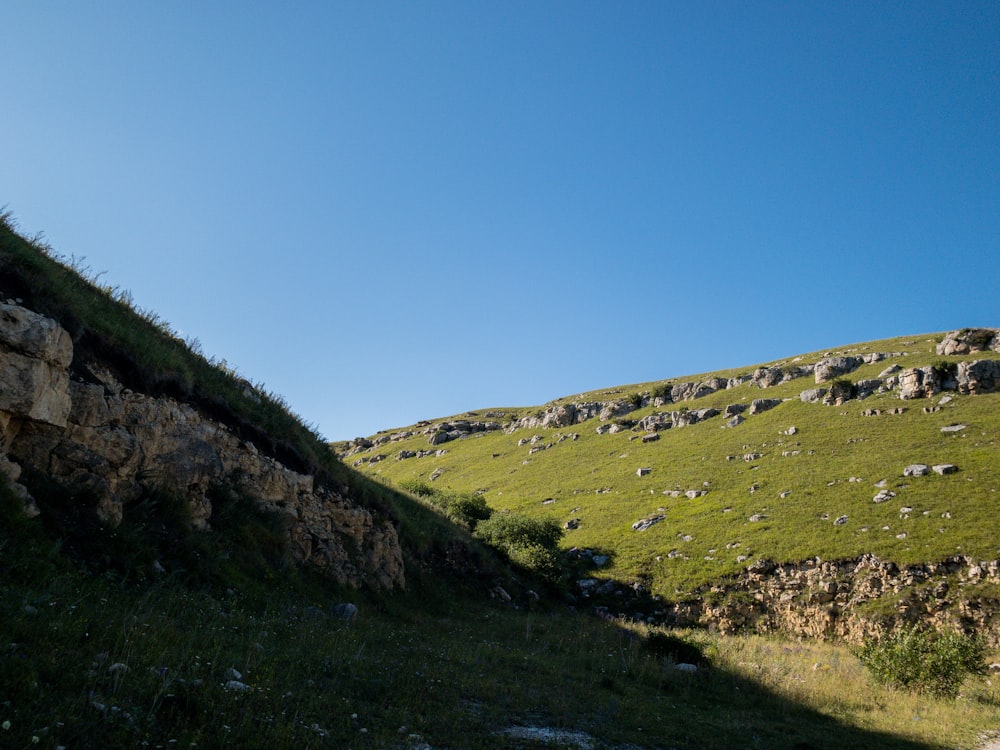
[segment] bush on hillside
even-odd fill
[[[479,523],[490,518],[491,511],[482,496],[472,493],[455,493],[448,496],[446,512],[451,520],[464,524],[471,530],[476,530]]]
[[[476,535],[487,544],[505,553],[511,561],[552,580],[558,578],[560,570],[558,545],[563,533],[561,527],[553,519],[537,519],[511,513],[497,513],[479,523],[476,529]]]
[[[946,360],[937,360],[931,366],[932,370],[942,382],[954,379],[957,373],[957,363]]]
[[[428,497],[434,495],[437,491],[427,483],[417,479],[401,480],[398,485],[400,489],[415,495],[422,497]]]
[[[970,674],[982,672],[985,652],[981,638],[950,632],[942,633],[915,625],[911,628],[878,640],[867,639],[858,655],[874,679],[880,683],[907,690],[944,697],[956,697],[963,680]]]
[[[652,399],[660,398],[668,402],[672,400],[672,385],[668,383],[656,386],[653,390],[651,394]]]
[[[442,511],[452,521],[460,524],[474,531],[478,523],[490,517],[491,511],[483,497],[474,493],[460,493],[439,490],[422,481],[413,479],[399,482],[400,488],[417,496],[425,498]]]

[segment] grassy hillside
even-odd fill
[[[445,454],[398,460],[399,451],[427,449],[428,436],[421,434],[352,455],[349,461],[384,453],[385,461],[359,464],[359,469],[391,485],[439,474],[434,486],[481,493],[492,508],[551,518],[562,524],[577,518],[580,526],[564,535],[563,546],[595,547],[613,556],[605,575],[650,584],[656,592],[672,596],[736,571],[758,557],[790,562],[816,556],[829,560],[870,553],[901,563],[935,560],[958,553],[994,560],[1000,553],[995,513],[1000,481],[1000,393],[971,396],[948,394],[939,411],[924,412],[942,398],[901,401],[894,391],[834,406],[801,402],[799,393],[816,385],[808,375],[765,389],[751,382],[679,404],[648,406],[628,414],[626,424],[658,411],[747,405],[757,398],[784,399],[780,405],[728,429],[723,415],[661,432],[657,441],[644,443],[639,432],[627,429],[615,434],[598,434],[599,418],[569,427],[485,432],[438,446]],[[854,382],[874,378],[889,365],[917,368],[943,359],[933,352],[940,335],[921,335],[842,347],[765,365],[778,367],[814,363],[826,355],[896,352],[897,356],[856,369],[848,376]],[[654,391],[664,383],[648,383],[577,395],[551,403],[606,401]],[[903,477],[904,468],[913,463],[957,465],[959,472],[945,476]],[[749,376],[757,365],[738,370],[694,375],[665,383]],[[635,521],[661,514],[666,519],[644,531],[632,531]],[[490,409],[514,419],[541,409]],[[989,352],[946,359],[952,362],[1000,357]],[[888,502],[874,503],[873,497],[884,487],[896,493]],[[942,432],[943,426],[967,424],[958,432]],[[708,492],[693,499],[684,494],[689,490]],[[536,442],[518,446],[519,440],[538,437]],[[639,468],[652,469],[646,476],[636,476]],[[535,445],[552,446],[530,454]]]
[[[979,748],[986,730],[1000,730],[1000,688],[986,676],[970,676],[956,700],[898,692],[872,682],[856,656],[843,646],[663,629],[581,615],[524,570],[514,570],[430,505],[344,466],[281,401],[185,345],[156,315],[136,309],[125,293],[92,284],[44,247],[18,236],[6,217],[0,223],[0,293],[59,320],[73,335],[76,356],[102,362],[131,387],[179,397],[215,416],[281,459],[337,484],[357,500],[395,518],[406,555],[407,591],[390,595],[340,589],[322,576],[293,566],[274,518],[223,486],[210,533],[195,531],[181,499],[155,493],[132,505],[117,528],[98,525],[82,492],[35,475],[25,476],[42,514],[25,518],[20,500],[0,478],[0,748],[384,748],[412,750],[551,747],[632,750],[663,748]],[[821,439],[824,409],[789,402],[728,432],[711,422],[663,434],[660,442],[644,446],[624,434],[599,436],[579,425],[580,438],[528,457],[514,435],[493,434],[449,444],[445,456],[373,465],[398,481],[442,468],[441,485],[485,490],[490,503],[563,520],[573,512],[583,522],[565,541],[615,549],[614,575],[643,572],[653,549],[623,541],[672,539],[665,521],[641,536],[619,527],[658,507],[670,507],[671,524],[685,507],[693,543],[702,544],[725,517],[760,510],[735,501],[749,475],[771,492],[798,476],[772,449],[793,414],[803,440],[846,473],[866,452]],[[969,419],[966,437],[950,437],[940,445],[967,449],[997,425],[973,416],[988,399],[955,401],[954,419]],[[685,586],[736,563],[722,555],[688,571],[659,584]],[[656,493],[666,488],[700,486],[713,481],[709,494],[688,504]],[[763,452],[757,469],[722,456],[745,443]],[[959,481],[974,475],[972,453],[943,457],[962,466]],[[781,539],[771,527],[758,525],[746,543]],[[948,504],[954,521],[966,523],[969,504]],[[848,415],[849,433],[877,424]],[[355,604],[357,616],[345,620],[336,603]],[[930,433],[936,423],[901,414]],[[652,475],[636,478],[637,465],[653,466]],[[677,662],[696,662],[697,672],[677,670]],[[498,583],[514,594],[511,602],[497,592]],[[816,485],[832,470],[824,463]]]
[[[349,623],[330,614],[334,593],[318,584],[242,586],[218,594],[173,576],[153,581],[131,581],[69,561],[36,520],[17,516],[17,503],[0,490],[0,747],[371,748],[591,748],[599,750],[857,747],[902,750],[978,748],[984,730],[1000,728],[1000,691],[983,676],[968,680],[958,701],[901,693],[872,683],[854,655],[838,645],[660,630],[612,623],[547,604],[523,610],[444,584],[383,598],[354,597],[359,615]],[[676,670],[676,662],[696,660],[701,667],[693,674]]]

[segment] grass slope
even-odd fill
[[[35,519],[18,518],[6,496],[0,537],[0,747],[80,748],[390,748],[402,750],[553,747],[634,750],[661,748],[883,748],[894,750],[977,747],[983,730],[1000,728],[1000,689],[984,677],[970,677],[957,701],[894,692],[871,681],[855,656],[837,645],[630,628],[546,605],[526,612],[442,585],[388,598],[355,597],[360,613],[350,624],[327,615],[331,593],[320,585],[243,587],[218,595],[170,576],[153,581],[133,581],[71,565]],[[695,675],[679,671],[670,646],[678,642],[703,665]]]
[[[484,596],[488,587],[519,576],[430,508],[345,468],[279,400],[246,383],[186,346],[156,316],[130,307],[126,295],[89,283],[41,247],[18,236],[5,216],[0,223],[0,291],[60,320],[73,334],[78,357],[104,362],[132,385],[190,400],[279,455],[342,484],[352,496],[395,517],[406,554],[408,591],[390,596],[346,591],[291,565],[281,531],[245,497],[229,497],[211,536],[193,531],[182,501],[161,493],[131,505],[118,529],[102,528],[86,510],[86,499],[39,476],[27,478],[42,515],[25,519],[18,499],[0,481],[0,747],[81,748],[502,748],[591,747],[595,750],[661,748],[972,748],[986,729],[1000,730],[999,689],[984,677],[971,677],[956,702],[895,692],[870,682],[856,657],[842,647],[751,637],[723,638],[703,633],[671,633],[584,617],[552,601],[519,610]],[[580,437],[602,463],[580,453],[554,508],[539,505],[538,478],[557,477],[567,466],[523,460],[506,435],[490,435],[449,448],[446,478],[457,486],[490,487],[490,472],[453,461],[464,447],[502,453],[482,463],[510,480],[503,502],[563,517],[573,497],[583,497],[642,454],[619,460],[617,453],[639,445]],[[633,485],[629,469],[615,482],[624,520],[648,508],[650,486]],[[701,472],[678,460],[659,464],[651,479],[669,483],[706,481]],[[359,606],[358,620],[348,623],[331,616],[331,604],[346,599]],[[675,670],[675,660],[697,656],[702,669],[693,675]],[[595,535],[600,514],[592,513],[580,532]],[[771,441],[779,419],[753,440]],[[623,545],[616,566],[628,565]],[[605,476],[589,475],[600,464]]]
[[[892,392],[834,406],[801,402],[799,393],[815,384],[809,375],[764,390],[750,383],[678,405],[647,407],[626,416],[634,420],[657,411],[749,404],[754,398],[785,398],[782,404],[728,429],[721,415],[693,425],[662,431],[657,442],[642,443],[634,431],[597,435],[598,418],[568,428],[482,433],[444,444],[445,455],[397,460],[398,451],[427,449],[427,437],[419,435],[359,454],[388,453],[388,459],[361,468],[387,484],[416,479],[428,481],[432,472],[442,472],[434,486],[482,493],[490,507],[565,521],[579,519],[579,528],[566,533],[563,545],[599,548],[613,555],[607,574],[621,579],[646,581],[658,593],[672,596],[731,573],[756,558],[792,561],[818,556],[827,560],[872,553],[902,564],[933,560],[959,553],[994,560],[1000,553],[994,514],[1000,485],[1000,394],[961,396],[956,394],[936,412],[923,412],[940,399],[903,402]],[[848,377],[855,382],[875,377],[891,363],[910,368],[940,361],[933,348],[940,337],[927,335],[848,346],[831,353],[901,352],[900,356],[859,368]],[[914,463],[953,463],[961,469],[956,475],[903,478],[903,468]],[[657,382],[580,395],[555,402],[605,400],[653,390]],[[632,531],[634,521],[662,513],[667,519],[643,532]],[[679,379],[694,381],[748,374],[754,367]],[[520,439],[536,435],[551,448],[529,455],[530,445],[517,446]],[[882,480],[897,496],[884,504],[872,502]],[[696,499],[666,495],[674,490],[708,490]],[[818,352],[794,358],[796,364],[813,363],[829,352]],[[951,360],[996,358],[996,352],[947,359]],[[950,434],[940,428],[960,422],[968,427]],[[521,416],[535,409],[490,410]],[[653,469],[646,477],[635,474],[640,466]],[[573,433],[580,437],[558,443],[559,436]],[[880,416],[863,416],[870,409],[881,409]],[[846,515],[847,523],[837,526],[832,521]],[[885,413],[904,406],[903,414]]]

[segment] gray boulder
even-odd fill
[[[908,368],[900,372],[898,376],[900,398],[906,400],[933,396],[941,390],[941,383],[938,373],[932,368],[928,366],[919,368]]]
[[[643,531],[665,520],[666,516],[661,514],[642,519],[632,524],[632,529],[636,531]]]
[[[782,399],[754,399],[751,403],[748,411],[750,415],[755,415],[774,408],[782,403]]]
[[[936,348],[937,354],[945,356],[970,354],[975,352],[990,351],[1000,351],[1000,329],[986,328],[965,328],[948,333]]]
[[[887,489],[883,489],[873,497],[873,502],[877,504],[885,502],[895,497],[896,493]]]
[[[855,394],[855,387],[853,383],[845,380],[837,380],[832,383],[829,391],[824,397],[822,402],[826,405],[831,405],[838,406],[843,404],[852,399]]]
[[[754,371],[752,377],[752,381],[760,388],[768,388],[780,384],[784,378],[784,373],[780,368],[774,367],[761,367]]]
[[[855,397],[858,399],[863,399],[877,392],[880,392],[884,387],[883,381],[879,379],[866,379],[855,382]]]
[[[963,394],[978,394],[994,392],[1000,389],[1000,360],[979,360],[979,361],[959,363],[956,369],[956,380],[957,390]]]
[[[851,356],[843,357],[829,357],[822,359],[816,363],[814,370],[815,382],[818,384],[828,381],[851,372],[861,366],[864,362],[862,358]]]
[[[823,388],[812,388],[802,391],[800,394],[800,400],[804,403],[815,403],[821,400],[827,394],[827,389]]]

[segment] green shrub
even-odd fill
[[[982,351],[988,350],[996,332],[992,329],[971,329],[965,328],[960,331],[960,335],[964,337],[973,351],[977,350]]]
[[[641,408],[643,404],[643,394],[636,392],[628,395],[625,400],[632,406],[637,409]]]
[[[556,581],[561,573],[560,557],[556,550],[531,544],[526,546],[517,546],[511,549],[508,555],[511,561],[551,581]]]
[[[672,401],[672,386],[669,384],[662,384],[655,387],[651,394],[652,399],[660,398],[667,402]]]
[[[985,652],[981,638],[949,632],[943,633],[915,626],[909,629],[878,640],[870,639],[865,642],[859,654],[860,659],[874,679],[881,683],[908,690],[945,697],[954,697],[967,675],[982,671]]]
[[[939,360],[934,362],[931,366],[932,371],[936,374],[940,381],[946,381],[954,378],[957,373],[957,363],[944,360]]]
[[[514,547],[538,546],[549,549],[556,549],[563,533],[561,528],[554,520],[533,518],[513,513],[499,513],[480,523],[477,529],[477,536],[489,545],[505,550]]]
[[[482,496],[474,493],[461,493],[439,490],[418,479],[409,479],[399,482],[400,488],[415,495],[426,499],[442,511],[452,521],[463,525],[474,531],[479,522],[490,517],[491,511]]]
[[[400,489],[415,495],[422,497],[430,497],[438,492],[428,484],[418,479],[408,479],[400,481],[398,485]]]
[[[558,545],[563,533],[558,523],[551,519],[537,519],[511,513],[497,513],[479,523],[476,529],[476,534],[482,541],[506,554],[510,560],[547,578],[554,579],[559,575]]]
[[[491,511],[482,496],[472,493],[456,493],[448,496],[446,513],[451,520],[464,524],[471,530],[475,530],[479,522],[486,520],[491,517]]]

